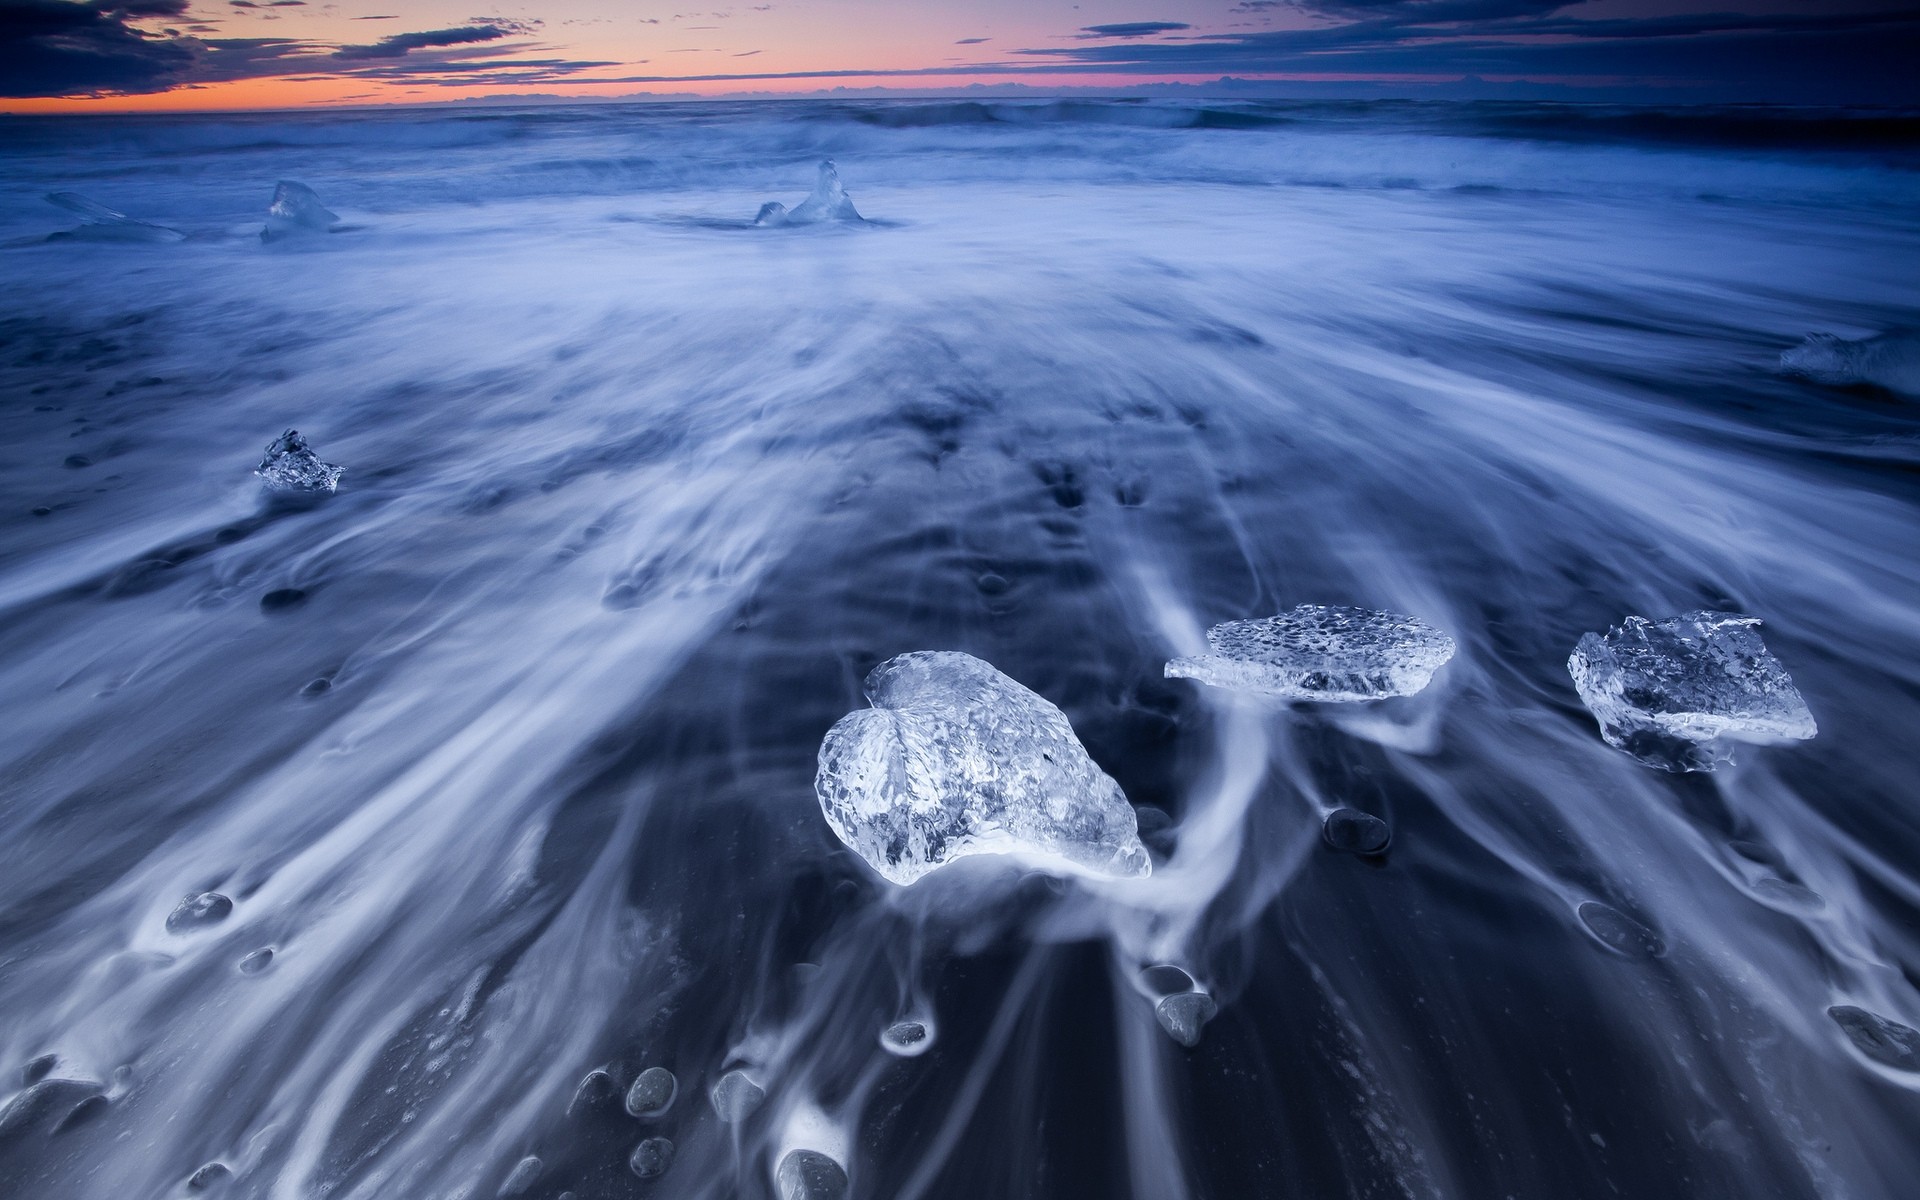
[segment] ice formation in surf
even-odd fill
[[[1415,694],[1427,686],[1436,670],[1452,657],[1456,646],[1449,635],[1414,618],[1391,613],[1343,606],[1302,605],[1272,618],[1232,621],[1211,627],[1206,636],[1213,653],[1171,660],[1164,669],[1167,678],[1190,678],[1209,685],[1294,700],[1359,701]]]
[[[185,239],[185,234],[175,229],[135,219],[72,191],[49,193],[45,198],[50,203],[82,218],[82,225],[50,235],[49,240],[114,241],[135,242],[177,242]]]
[[[805,200],[790,210],[776,200],[762,205],[755,219],[755,225],[768,226],[810,224],[832,221],[859,222],[865,220],[854,206],[839,178],[834,161],[826,160],[819,165],[815,189]]]
[[[917,652],[898,656],[874,668],[864,683],[872,708],[851,713],[832,726],[820,749],[816,793],[832,831],[888,880],[906,885],[959,856],[997,853],[1027,854],[1102,874],[1137,877],[1151,872],[1148,855],[1138,835],[1134,812],[1117,784],[1090,759],[1059,708],[977,658],[958,652]]]
[[[331,232],[339,223],[338,216],[323,206],[313,189],[296,181],[280,181],[277,185],[261,234],[262,241],[273,241],[295,236]]]
[[[1862,339],[1848,340],[1826,333],[1815,333],[1780,356],[1781,371],[1829,384],[1869,383],[1908,394],[1920,395],[1920,331],[1904,330],[1888,332]]]
[[[1657,622],[1633,615],[1604,635],[1589,633],[1581,638],[1567,664],[1577,691],[1598,722],[1605,741],[1645,763],[1671,771],[1710,770],[1729,759],[1728,741],[1764,743],[1813,738],[1818,728],[1786,670],[1767,649],[1755,629],[1761,622],[1757,618],[1702,610]]]
[[[255,470],[273,490],[289,492],[334,492],[345,469],[322,461],[298,431],[290,429],[267,446],[267,455]]]

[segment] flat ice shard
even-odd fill
[[[1656,623],[1633,615],[1603,636],[1589,632],[1581,638],[1567,664],[1578,694],[1595,717],[1606,742],[1651,766],[1671,771],[1711,770],[1730,759],[1729,741],[1766,743],[1813,738],[1818,728],[1784,667],[1770,654],[1754,628],[1761,623],[1757,618],[1702,610]]]
[[[255,470],[273,490],[291,492],[334,492],[345,469],[321,460],[298,431],[290,429],[267,446],[267,455]]]
[[[1837,384],[1871,383],[1902,393],[1920,395],[1920,331],[1898,330],[1852,341],[1824,333],[1815,333],[1781,355],[1780,368],[1784,373],[1802,376],[1822,383]]]
[[[861,222],[865,219],[857,211],[839,179],[836,166],[832,160],[825,160],[819,165],[815,190],[792,210],[777,202],[764,203],[755,219],[755,224],[763,226],[811,224],[831,221]]]
[[[1028,854],[1088,871],[1118,876],[1144,876],[1152,869],[1137,832],[1134,813],[1117,784],[1092,762],[1060,709],[977,658],[958,652],[914,652],[883,662],[868,675],[864,689],[874,707],[845,715],[827,734],[819,753],[816,793],[832,831],[888,880],[905,885],[959,856],[997,853]]]
[[[1167,678],[1190,678],[1209,685],[1294,700],[1360,701],[1414,694],[1427,686],[1436,670],[1452,657],[1456,645],[1447,634],[1414,618],[1391,613],[1341,606],[1301,605],[1286,613],[1267,619],[1231,621],[1212,627],[1206,635],[1212,654],[1174,659],[1165,665]]]
[[[82,225],[51,235],[50,240],[118,241],[129,242],[176,242],[184,240],[185,234],[175,229],[134,219],[70,190],[47,194],[47,201],[82,218]]]
[[[262,241],[274,241],[290,237],[331,232],[339,223],[339,217],[323,205],[314,191],[306,185],[293,181],[280,181],[277,185],[261,234]]]

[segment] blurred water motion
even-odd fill
[[[1778,369],[1810,332],[1857,340],[1912,325],[1920,296],[1920,137],[1905,116],[1666,114],[1512,106],[784,104],[0,121],[0,757],[0,1193],[17,1197],[754,1197],[850,1188],[855,1197],[1907,1197],[1919,1163],[1920,593],[1916,399]],[[816,752],[874,664],[916,650],[964,650],[1047,699],[1136,808],[1151,875],[1064,881],[977,856],[896,888],[834,839],[812,794]],[[1582,634],[1701,609],[1754,615],[1819,725],[1814,741],[1749,749],[1713,775],[1656,772],[1604,743],[1565,666]],[[1214,625],[1304,603],[1408,613],[1450,634],[1458,651],[1418,696],[1291,709],[1161,675]],[[66,189],[186,235],[173,245],[45,240],[67,223],[42,197]],[[803,194],[828,156],[869,223],[751,228],[761,199]],[[264,492],[259,447],[295,427],[345,472],[336,495]],[[342,225],[263,245],[261,203],[279,179],[304,180]],[[646,1068],[678,1081],[663,1110],[624,1099]]]

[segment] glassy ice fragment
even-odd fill
[[[1182,1046],[1192,1048],[1198,1045],[1204,1025],[1218,1013],[1218,1005],[1210,996],[1200,992],[1187,992],[1168,996],[1159,1001],[1155,1009],[1156,1019],[1166,1033]]]
[[[625,1105],[628,1114],[637,1118],[653,1118],[665,1113],[672,1104],[677,1094],[677,1078],[663,1067],[650,1067],[639,1074],[626,1094]]]
[[[932,1044],[932,1032],[929,1026],[923,1022],[915,1020],[903,1020],[888,1026],[881,1034],[880,1041],[883,1048],[898,1057],[915,1057],[924,1053]]]
[[[135,219],[74,192],[64,191],[47,194],[47,201],[82,218],[82,225],[50,236],[50,240],[146,242],[176,242],[184,240],[186,235],[178,230]]]
[[[828,1155],[810,1149],[797,1149],[788,1153],[779,1164],[776,1174],[781,1200],[843,1200],[848,1195],[849,1181],[844,1169]]]
[[[168,932],[178,933],[215,924],[225,920],[233,911],[233,902],[227,897],[218,893],[208,892],[185,897],[166,919],[165,925]]]
[[[815,792],[834,833],[887,879],[904,886],[959,856],[996,853],[1027,854],[1070,867],[1115,876],[1144,876],[1152,870],[1133,813],[1118,785],[1092,762],[1059,708],[977,658],[959,652],[914,652],[881,663],[866,678],[865,691],[874,707],[844,716],[828,733],[820,750]]]
[[[733,1070],[724,1074],[711,1090],[710,1098],[716,1113],[723,1122],[736,1123],[744,1121],[759,1108],[765,1098],[765,1091],[742,1070]]]
[[[290,429],[268,446],[266,456],[255,470],[274,490],[292,492],[334,492],[345,469],[322,461],[298,431]]]
[[[1323,840],[1333,849],[1366,857],[1382,854],[1391,842],[1391,831],[1386,822],[1375,816],[1350,808],[1342,807],[1334,810],[1327,815],[1323,823]]]
[[[187,1181],[187,1188],[192,1191],[205,1191],[223,1183],[233,1175],[231,1169],[222,1163],[216,1161],[207,1163],[196,1169]]]
[[[1870,383],[1904,393],[1920,395],[1920,331],[1896,330],[1857,340],[1842,339],[1832,334],[1815,333],[1780,356],[1781,372],[1835,385]]]
[[[1590,900],[1581,903],[1577,909],[1577,916],[1594,937],[1614,952],[1629,958],[1656,958],[1665,955],[1666,947],[1659,935],[1645,925],[1615,908],[1600,902]]]
[[[629,1160],[630,1168],[635,1175],[643,1179],[657,1178],[665,1173],[672,1165],[676,1151],[675,1143],[664,1137],[656,1137],[643,1140],[632,1153]]]
[[[1166,678],[1191,678],[1208,685],[1294,700],[1360,701],[1414,694],[1427,686],[1436,670],[1453,656],[1456,646],[1449,635],[1410,616],[1343,606],[1302,605],[1272,618],[1232,621],[1211,627],[1206,636],[1212,653],[1175,659],[1165,665]]]
[[[1829,1016],[1864,1055],[1877,1062],[1896,1069],[1920,1073],[1920,1031],[1874,1012],[1850,1005],[1837,1005],[1827,1010]]]
[[[545,1165],[539,1157],[530,1155],[520,1159],[500,1187],[497,1194],[501,1197],[519,1196],[530,1192],[542,1174]]]
[[[315,192],[309,186],[293,181],[280,181],[277,185],[261,234],[262,241],[273,241],[295,236],[331,232],[339,223],[338,216],[323,206]]]
[[[1578,694],[1595,717],[1606,742],[1649,765],[1671,771],[1711,770],[1730,759],[1729,741],[1764,743],[1813,738],[1818,728],[1787,672],[1754,631],[1758,618],[1698,610],[1658,623],[1633,615],[1604,636],[1591,633],[1582,636],[1567,664]]]
[[[763,226],[813,224],[831,221],[860,222],[864,219],[855,208],[838,175],[836,166],[832,160],[825,160],[819,165],[815,189],[807,198],[790,210],[777,202],[764,203],[755,219],[755,224]]]

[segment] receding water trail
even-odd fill
[[[808,1197],[1691,1196],[1903,1200],[1920,1161],[1920,808],[1920,560],[1913,554],[1920,434],[1898,353],[1920,302],[1919,145],[1879,115],[1874,155],[1722,139],[1712,112],[1687,114],[1657,146],[1606,114],[1475,106],[794,104],[5,122],[0,334],[0,1194],[39,1197]],[[1019,762],[1046,795],[1091,788],[1119,871],[974,853],[897,885],[838,838],[814,791],[829,730],[853,712],[947,748],[953,779]],[[1788,744],[1743,745],[1667,772],[1609,744],[1567,666],[1583,636],[1705,612],[1754,618],[1797,697]],[[874,667],[922,651],[958,652],[1061,715],[1082,763],[1034,700],[970,714],[862,694]],[[1300,613],[1380,633],[1412,658],[1385,672],[1230,626]],[[864,219],[750,229],[755,203],[801,189],[830,155]],[[44,195],[81,186],[181,240],[66,238]],[[1669,700],[1630,677],[1613,709],[1657,726]]]

